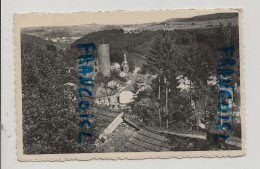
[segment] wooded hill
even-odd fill
[[[133,59],[144,59],[141,55],[146,56],[150,55],[151,48],[155,38],[161,35],[166,35],[170,37],[175,45],[176,51],[180,56],[184,53],[191,44],[191,46],[195,43],[202,45],[207,47],[215,53],[220,48],[226,47],[232,44],[238,53],[239,49],[239,44],[238,27],[230,25],[226,26],[221,25],[218,27],[203,29],[172,30],[170,31],[161,30],[153,31],[149,30],[143,31],[139,33],[124,33],[123,29],[117,29],[107,30],[90,33],[74,42],[71,46],[72,51],[73,50],[77,49],[75,44],[94,42],[96,45],[105,43],[110,45],[110,52],[111,62],[116,62],[121,63],[123,60],[122,53],[135,53],[140,54],[140,57],[136,57]],[[131,60],[133,58],[129,57],[127,58]]]
[[[212,20],[227,19],[234,18],[238,17],[238,13],[214,13],[216,14],[211,14],[196,16],[189,18],[183,18],[177,19],[177,21],[182,22],[186,22],[201,21],[208,21]]]

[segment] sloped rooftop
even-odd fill
[[[109,111],[108,109],[94,107],[88,110],[92,112],[90,113],[95,115],[94,116],[90,121],[92,125],[95,135],[99,136],[112,122],[120,113],[120,112]]]
[[[147,129],[141,129],[138,133],[133,136],[125,145],[125,146],[129,151],[134,152],[141,152],[162,151],[169,151],[170,147],[168,144],[169,140],[165,136],[161,135],[159,135],[159,133],[154,132]]]

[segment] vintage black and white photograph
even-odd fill
[[[23,27],[19,30],[21,69],[21,110],[22,154],[27,155],[95,153],[172,152],[220,152],[227,151],[234,152],[243,150],[243,108],[241,68],[241,48],[239,10],[233,10],[226,12],[209,10],[206,14],[198,12],[186,17],[168,15],[167,19],[157,20],[153,22],[140,22],[125,24],[128,20],[123,17],[118,19],[126,19],[124,24],[91,23],[63,26],[42,25]]]

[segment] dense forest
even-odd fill
[[[232,44],[236,50],[237,54],[239,50],[238,38],[238,27],[230,24],[225,27],[220,23],[219,27],[214,28],[202,29],[175,30],[171,31],[162,30],[152,31],[145,30],[139,33],[124,33],[123,29],[117,29],[107,30],[96,32],[90,33],[74,42],[71,46],[71,50],[76,48],[76,44],[94,42],[95,44],[99,44],[106,43],[110,45],[111,55],[111,62],[117,61],[118,58],[116,54],[114,55],[112,54],[119,52],[138,53],[146,56],[150,54],[150,50],[152,46],[154,40],[159,36],[163,35],[167,35],[171,39],[178,51],[183,51],[186,46],[196,44],[207,46],[211,50],[216,52],[220,48],[226,47]]]
[[[217,106],[209,107],[206,104],[206,100],[218,100],[218,90],[216,86],[208,85],[207,82],[213,76],[217,76],[219,54],[219,49],[225,47],[234,46],[236,59],[236,63],[234,66],[235,76],[231,77],[233,85],[240,86],[239,51],[238,27],[230,24],[224,26],[220,23],[219,27],[204,29],[176,30],[172,31],[159,30],[157,31],[144,31],[140,33],[126,33],[121,29],[107,30],[98,32],[94,32],[89,34],[75,42],[71,47],[73,49],[75,44],[93,42],[97,44],[102,43],[109,43],[111,51],[111,61],[121,63],[121,57],[123,52],[134,53],[138,53],[146,57],[146,63],[142,68],[142,74],[162,75],[153,80],[152,86],[152,90],[140,92],[135,102],[131,104],[133,113],[141,119],[148,125],[155,126],[162,126],[168,128],[177,128],[181,126],[187,129],[196,125],[196,117],[193,111],[198,111],[191,107],[191,99],[195,101],[197,109],[203,110],[203,115],[204,123],[210,119],[215,125]],[[193,91],[180,91],[177,87],[181,84],[175,79],[180,76],[185,77],[191,80]],[[238,107],[234,107],[234,111],[239,108],[240,102],[239,92],[234,92],[234,104]],[[232,130],[240,137],[240,130],[238,127],[238,131]],[[172,91],[167,93],[168,100],[166,104],[166,90]],[[158,119],[158,109],[161,109],[160,114]],[[118,52],[120,55],[112,55]],[[160,87],[160,97],[158,92]],[[218,105],[214,101],[213,105]]]
[[[210,69],[217,70],[217,53],[220,48],[231,46],[234,46],[235,52],[234,56],[239,56],[239,34],[237,25],[233,27],[231,23],[224,27],[220,22],[219,26],[214,28],[200,29],[175,30],[171,31],[160,30],[154,31],[149,31],[147,30],[140,33],[126,33],[121,29],[117,29],[107,30],[96,32],[91,33],[81,38],[73,43],[70,50],[74,50],[77,51],[76,44],[94,42],[95,44],[99,44],[106,43],[110,45],[111,62],[116,62],[121,63],[123,60],[122,54],[126,52],[129,53],[137,53],[147,57],[151,54],[151,49],[157,38],[163,36],[168,38],[175,49],[175,61],[185,61],[188,57],[195,60],[196,57],[202,59],[200,60],[208,59],[207,64],[216,64]],[[196,56],[196,53],[189,53],[193,56],[186,55],[187,50],[193,50],[192,48],[192,47],[196,46],[207,52],[211,52],[211,56],[204,56],[200,57]],[[236,71],[236,75],[239,77],[239,61],[239,57],[237,57]],[[239,84],[239,78],[235,82]],[[211,63],[208,60],[213,59]],[[142,59],[141,55],[139,59]]]

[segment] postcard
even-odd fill
[[[54,161],[104,159],[135,159],[158,158],[211,157],[241,156],[246,154],[245,133],[245,106],[244,67],[242,9],[206,9],[202,10],[193,9],[189,10],[129,11],[61,13],[38,13],[14,14],[15,50],[17,130],[17,145],[18,161]]]

